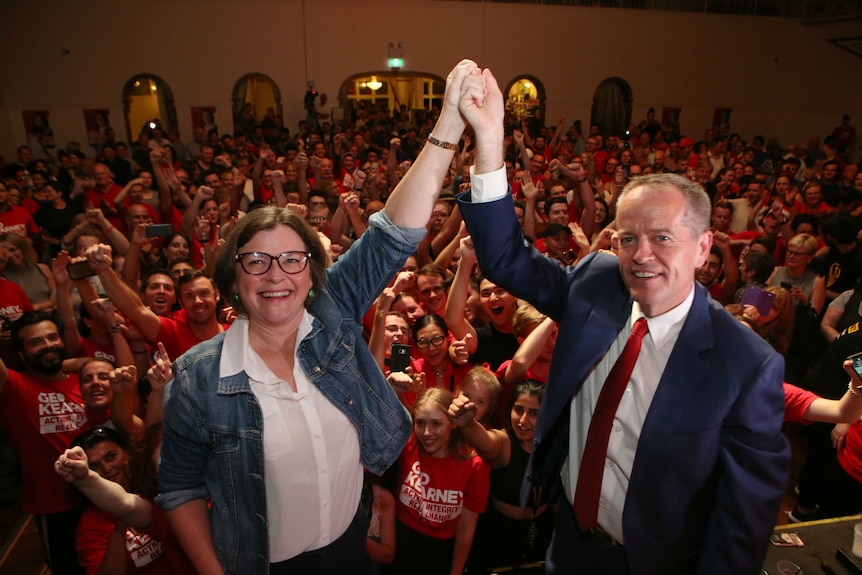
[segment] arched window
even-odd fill
[[[367,72],[350,76],[341,86],[339,92],[339,103],[342,109],[334,119],[342,119],[355,120],[360,111],[366,111],[373,105],[377,108],[385,107],[389,111],[402,109],[415,121],[414,112],[421,110],[430,110],[435,107],[439,108],[442,104],[446,80],[436,75],[420,72],[400,72],[382,71],[380,72]]]
[[[591,119],[591,123],[600,125],[602,135],[622,135],[628,127],[631,122],[633,98],[631,88],[625,80],[614,77],[605,80],[599,84],[594,93]]]
[[[232,96],[234,125],[234,131],[251,132],[255,125],[263,123],[265,119],[270,120],[275,127],[282,119],[282,107],[280,90],[274,81],[269,77],[260,73],[251,73],[243,76],[237,81],[234,87]]]
[[[534,136],[538,134],[540,129],[544,126],[546,94],[543,84],[536,77],[522,74],[508,84],[504,93],[506,98],[505,105],[508,118],[506,123],[520,125],[523,120],[527,122],[530,132]]]
[[[126,126],[129,142],[135,141],[143,129],[151,123],[159,124],[162,131],[175,141],[179,140],[177,117],[172,91],[166,82],[158,76],[151,74],[139,74],[127,81],[123,89],[123,98]]]

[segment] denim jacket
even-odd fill
[[[162,509],[171,510],[195,499],[212,500],[209,515],[212,541],[224,573],[268,573],[269,550],[265,492],[262,412],[244,371],[228,377],[220,377],[219,366],[225,333],[194,347],[174,362],[174,378],[165,391],[163,443],[159,468],[160,495],[155,500]],[[362,336],[361,318],[424,235],[426,230],[397,227],[382,212],[372,217],[366,233],[326,272],[324,286],[308,311],[314,318],[311,333],[298,343],[297,356],[307,377],[355,425],[360,440],[362,465],[378,475],[397,459],[411,432],[411,419],[379,369]]]

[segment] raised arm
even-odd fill
[[[473,401],[463,395],[454,398],[448,410],[448,416],[452,422],[459,427],[463,438],[475,449],[478,455],[496,469],[502,468],[508,465],[511,455],[511,443],[507,435],[504,431],[496,429],[486,429],[475,419],[476,407]]]
[[[466,318],[464,313],[469,295],[469,284],[473,268],[476,262],[476,256],[470,236],[465,236],[460,240],[461,259],[449,292],[445,309],[446,323],[450,331],[457,340],[463,340],[468,333],[472,336],[468,341],[468,347],[467,351],[471,354],[475,353],[478,342],[475,330]]]
[[[429,138],[413,165],[390,196],[384,209],[391,221],[397,225],[413,228],[421,228],[427,223],[445,176],[465,127],[465,123],[459,112],[459,106],[464,78],[479,71],[475,63],[469,60],[463,60],[449,73],[441,114]],[[448,148],[432,144],[432,138],[440,144],[449,144]]]
[[[111,267],[112,260],[110,247],[103,244],[97,244],[87,249],[86,256],[91,266],[97,273],[108,296],[121,313],[135,323],[145,338],[150,342],[154,342],[161,327],[161,323],[157,315],[144,305],[138,293],[123,283]]]
[[[119,484],[103,478],[97,473],[89,468],[86,454],[81,447],[74,447],[65,451],[55,462],[55,471],[66,481],[73,484],[97,507],[111,514],[128,526],[138,529],[148,527],[152,521],[153,515],[152,503],[137,495],[128,492]]]

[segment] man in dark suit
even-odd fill
[[[461,112],[476,132],[477,152],[472,189],[458,197],[483,272],[497,284],[531,303],[561,325],[525,482],[524,495],[549,488],[562,494],[554,538],[548,553],[548,574],[758,574],[787,481],[789,450],[781,432],[783,413],[783,360],[766,343],[727,314],[694,279],[695,270],[704,263],[711,245],[709,199],[700,186],[668,173],[635,179],[626,187],[618,202],[619,257],[599,252],[566,269],[542,256],[524,240],[507,189],[503,164],[503,98],[492,74],[473,74],[462,90]],[[581,467],[599,397],[634,328],[644,316],[648,329],[630,375],[621,377],[625,389],[613,414],[607,445],[585,470],[597,470],[600,494],[591,514],[575,512]]]

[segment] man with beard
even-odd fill
[[[53,314],[46,312],[28,311],[12,324],[11,337],[25,368],[22,372],[10,370],[0,361],[0,421],[21,461],[23,493],[21,510],[35,514],[48,565],[54,574],[83,574],[84,570],[78,565],[75,547],[75,533],[82,506],[72,487],[49,470],[56,457],[71,445],[73,438],[86,428],[87,422],[77,374],[63,372],[62,365],[65,354],[60,328]]]

